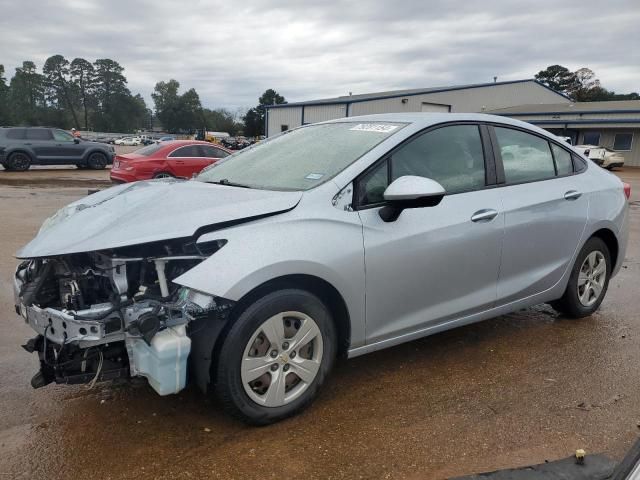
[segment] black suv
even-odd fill
[[[115,155],[114,148],[104,144],[75,138],[67,132],[58,128],[36,127],[2,127],[0,131],[0,162],[7,171],[25,171],[32,165],[54,165],[69,164],[76,165],[80,168],[102,169],[112,162]]]

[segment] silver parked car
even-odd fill
[[[319,391],[338,354],[352,357],[547,301],[571,318],[593,314],[604,298],[610,278],[619,270],[626,248],[628,186],[545,131],[514,119],[478,114],[425,114],[415,113],[345,118],[298,128],[246,149],[203,171],[192,181],[160,180],[119,185],[74,202],[46,220],[35,239],[16,254],[22,261],[15,274],[16,310],[38,334],[24,348],[39,355],[41,367],[31,384],[94,382],[118,377],[144,376],[160,395],[179,392],[189,379],[205,391],[215,391],[228,411],[250,423],[265,424],[290,416],[308,405]]]

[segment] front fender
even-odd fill
[[[351,322],[351,346],[358,346],[364,342],[365,297],[364,256],[361,224],[354,212],[341,212],[331,207],[342,220],[321,218],[313,219],[296,218],[294,214],[273,217],[204,235],[198,242],[220,239],[228,240],[226,245],[206,260],[173,281],[178,284],[230,300],[237,301],[257,287],[271,280],[289,275],[306,275],[316,277],[329,283],[339,292],[346,304]]]

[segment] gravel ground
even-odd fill
[[[541,462],[570,455],[577,447],[621,458],[640,432],[640,319],[637,294],[640,277],[640,170],[627,169],[617,174],[633,185],[630,242],[623,271],[615,278],[599,313],[580,321],[565,320],[545,305],[455,330],[348,361],[339,361],[322,395],[309,410],[297,417],[266,428],[250,428],[228,418],[215,402],[190,388],[176,396],[159,397],[143,381],[125,385],[103,384],[89,391],[85,386],[54,386],[32,391],[28,383],[37,366],[37,360],[18,346],[33,334],[14,313],[10,280],[16,263],[11,254],[33,237],[42,221],[60,207],[86,194],[87,189],[108,185],[108,171],[82,171],[71,168],[37,168],[27,173],[0,172],[0,196],[2,203],[0,279],[0,478],[126,479],[261,478],[440,478]]]

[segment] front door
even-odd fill
[[[363,225],[366,277],[366,337],[369,344],[411,333],[491,308],[495,304],[504,224],[499,188],[487,188],[489,177],[484,156],[479,125],[452,125],[431,130],[409,141],[363,175],[356,183],[356,203]],[[384,190],[391,181],[405,175],[418,175],[438,181],[448,192],[438,206],[404,210],[396,221],[385,223],[379,216]]]
[[[54,129],[53,132],[54,142],[52,149],[55,160],[60,163],[64,163],[70,161],[78,161],[82,159],[85,151],[85,145],[82,144],[82,141],[76,142],[73,136],[67,132],[59,129]]]

